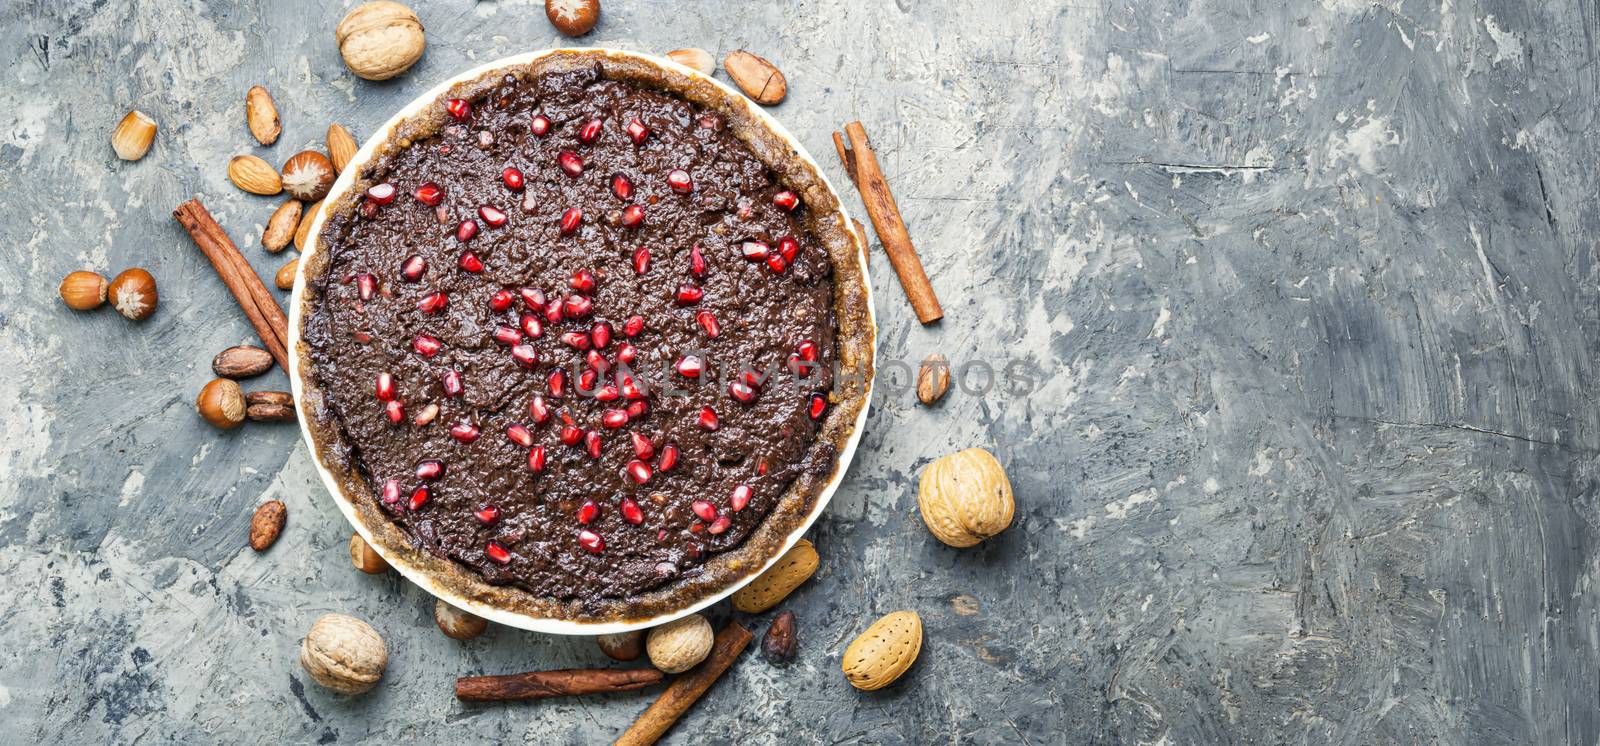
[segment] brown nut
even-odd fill
[[[329,124],[325,139],[331,161],[336,173],[342,173],[347,165],[354,157],[359,149],[358,143],[348,129],[337,123]]]
[[[673,61],[695,70],[707,76],[714,74],[716,67],[716,62],[710,53],[698,48],[685,48],[668,52],[666,56]]]
[[[811,542],[801,539],[774,564],[732,596],[732,604],[736,610],[748,613],[759,613],[777,605],[815,572],[819,565],[819,556]]]
[[[111,139],[114,151],[123,160],[136,161],[145,156],[152,144],[158,127],[152,118],[136,110],[126,114],[115,129]]]
[[[436,600],[434,611],[434,620],[441,631],[448,637],[458,640],[471,640],[481,635],[487,630],[488,622],[483,618],[460,609],[441,600]]]
[[[744,50],[735,50],[724,57],[723,66],[729,76],[744,93],[757,103],[765,105],[774,105],[783,101],[787,92],[786,78],[780,70],[767,60]]]
[[[246,412],[248,420],[260,422],[292,422],[296,419],[294,406],[275,403],[247,403]]]
[[[155,312],[159,302],[159,295],[154,277],[148,271],[141,268],[130,268],[117,275],[108,285],[107,296],[113,308],[130,320],[139,321],[147,318]]]
[[[294,407],[292,393],[283,391],[251,391],[244,395],[246,406],[268,404],[290,407]]]
[[[929,356],[920,366],[917,379],[916,391],[919,401],[925,405],[932,405],[942,398],[948,390],[950,379],[949,363],[943,355],[935,354]]]
[[[706,658],[712,647],[714,635],[709,622],[700,614],[693,614],[654,628],[649,631],[646,647],[650,660],[655,667],[666,673],[680,673],[694,667]]]
[[[263,145],[269,146],[275,143],[282,131],[280,118],[271,95],[263,86],[256,85],[247,90],[246,103],[246,124],[254,138]]]
[[[545,9],[548,20],[560,33],[570,37],[582,36],[590,31],[598,21],[601,9],[599,0],[545,0]]]
[[[349,547],[352,563],[359,570],[368,574],[380,574],[386,572],[389,568],[388,564],[358,533],[352,535]]]
[[[270,353],[264,349],[253,345],[239,345],[224,350],[215,356],[212,362],[213,372],[221,378],[239,379],[251,377],[264,373],[273,366],[274,361]]]
[[[357,6],[348,12],[336,27],[336,43],[346,65],[356,76],[369,80],[385,80],[400,75],[417,62],[425,50],[424,28],[416,14],[403,4],[386,0],[374,0]]]
[[[336,172],[330,160],[320,152],[307,150],[290,157],[284,164],[282,172],[283,189],[297,199],[307,202],[316,202],[322,200],[331,188],[336,176]]]
[[[387,663],[387,648],[378,632],[364,621],[342,614],[327,614],[316,620],[303,641],[299,658],[301,665],[317,684],[339,693],[358,694],[371,690],[382,677]]]
[[[301,250],[309,236],[311,227],[322,204],[320,200],[306,207],[303,212],[293,240],[294,245],[297,250]]]
[[[262,234],[262,244],[269,252],[276,253],[281,251],[289,245],[299,224],[304,205],[299,200],[289,199],[273,212]]]
[[[861,690],[877,690],[895,681],[908,669],[918,656],[922,641],[922,623],[915,611],[897,611],[880,618],[847,647],[841,661],[842,670],[850,684]]]
[[[633,661],[643,654],[645,633],[641,629],[627,632],[600,635],[596,637],[597,644],[604,654],[617,661]]]
[[[196,406],[201,417],[214,426],[223,429],[231,429],[237,427],[244,421],[246,407],[243,395],[237,383],[229,379],[220,378],[213,380],[204,386],[197,399]]]
[[[250,193],[266,196],[278,195],[282,190],[282,180],[277,170],[261,158],[251,155],[241,155],[231,158],[228,167],[228,178],[240,189]]]
[[[1004,470],[992,454],[980,448],[973,448],[937,459],[923,470],[919,483],[918,503],[924,522],[937,539],[953,547],[970,547],[1005,530],[1012,522],[1015,508],[1012,490]]]
[[[797,635],[794,611],[784,611],[773,620],[763,638],[761,650],[764,658],[773,663],[786,662],[794,657],[797,647]]]
[[[278,269],[274,277],[274,282],[276,287],[282,290],[291,290],[294,285],[298,267],[299,257],[291,260]]]
[[[64,304],[75,310],[93,310],[107,301],[108,283],[102,275],[91,271],[75,271],[67,275],[60,283],[59,292]]]
[[[258,506],[252,518],[249,536],[249,543],[252,549],[258,552],[264,551],[272,546],[277,540],[286,521],[286,507],[281,501],[272,500]]]

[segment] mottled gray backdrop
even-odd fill
[[[930,411],[905,394],[879,394],[855,466],[813,534],[823,569],[793,600],[803,638],[800,661],[780,670],[748,654],[670,735],[673,743],[1593,743],[1600,738],[1600,589],[1595,586],[1600,499],[1594,353],[1600,348],[1596,247],[1600,11],[1593,0],[1093,0],[1017,2],[811,0],[777,3],[608,0],[603,23],[584,41],[659,52],[682,46],[757,50],[788,73],[791,97],[775,111],[842,184],[828,132],[854,118],[869,128],[948,315],[941,326],[919,327],[879,252],[875,277],[883,357],[1025,360],[1039,388],[1028,397],[958,392]],[[467,707],[450,697],[454,675],[601,663],[592,642],[501,629],[461,645],[432,628],[429,598],[399,578],[358,575],[345,557],[349,530],[325,494],[293,425],[211,431],[191,410],[212,354],[253,334],[209,266],[168,215],[177,202],[200,193],[265,276],[278,265],[255,241],[274,202],[238,193],[223,176],[230,155],[254,151],[277,163],[340,120],[362,137],[415,94],[469,65],[560,43],[533,0],[416,2],[430,41],[424,60],[397,82],[355,80],[340,63],[331,33],[347,1],[5,0],[0,10],[0,605],[0,742],[605,742],[643,710],[651,694]],[[980,547],[957,552],[933,541],[915,514],[915,475],[932,457],[977,444],[991,448],[1009,468],[1019,507],[1012,530]],[[374,622],[392,650],[385,683],[367,697],[334,696],[310,683],[294,662],[297,643],[313,617],[343,611]],[[903,682],[877,694],[852,691],[837,670],[842,647],[878,613],[915,608],[928,628],[923,656]],[[147,266],[161,282],[162,308],[146,323],[65,310],[54,288],[66,271]],[[242,93],[256,82],[275,92],[286,130],[276,148],[253,147],[242,120]],[[113,158],[107,133],[134,106],[162,125],[153,153],[134,165]],[[285,537],[266,555],[245,548],[247,518],[268,497],[290,506]]]

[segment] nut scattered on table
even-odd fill
[[[155,312],[159,302],[159,295],[154,277],[147,270],[140,268],[130,268],[117,275],[109,284],[107,290],[107,297],[113,308],[119,313],[130,320],[139,321],[147,318]]]
[[[274,363],[274,359],[268,351],[260,347],[252,345],[238,345],[224,350],[215,356],[212,363],[214,373],[220,378],[239,379],[256,376],[270,370]]]
[[[75,310],[92,310],[104,304],[107,300],[108,284],[106,279],[98,273],[90,271],[75,271],[64,277],[59,287],[60,295],[66,305]]]
[[[819,565],[819,556],[811,542],[801,539],[771,567],[762,573],[732,596],[732,604],[736,610],[748,613],[758,613],[774,607],[814,574]]]
[[[145,156],[152,145],[157,129],[155,121],[143,113],[136,110],[129,112],[119,123],[113,133],[111,140],[115,153],[123,160],[136,161]]]
[[[366,622],[343,614],[331,613],[316,620],[303,641],[299,657],[301,665],[316,683],[337,693],[358,694],[371,690],[382,677],[387,663],[387,649],[380,635]]]
[[[716,65],[714,57],[707,51],[696,48],[685,48],[671,51],[666,54],[668,58],[678,63],[709,76],[715,73]]]
[[[971,448],[936,460],[923,469],[919,486],[918,503],[925,525],[941,542],[954,547],[969,547],[1004,531],[1012,522],[1015,508],[1012,490],[1004,470],[992,454],[981,448]]]
[[[597,644],[603,653],[614,660],[626,662],[636,660],[644,651],[644,641],[645,633],[641,630],[601,635],[596,637]]]
[[[356,76],[369,80],[384,80],[399,76],[418,61],[426,48],[424,29],[416,14],[403,4],[386,0],[376,0],[359,5],[347,13],[336,28],[336,43],[346,65]]]
[[[441,631],[448,637],[458,640],[470,640],[482,635],[487,630],[488,622],[483,618],[460,609],[442,600],[436,600],[434,611],[434,620]]]
[[[582,36],[590,31],[597,24],[601,11],[600,0],[545,0],[545,9],[548,20],[561,33],[570,37]]]
[[[925,359],[919,369],[916,387],[917,397],[922,404],[931,405],[940,400],[948,390],[950,382],[950,374],[949,363],[942,354],[934,354]]]
[[[744,93],[757,103],[764,105],[775,105],[782,102],[786,96],[787,90],[786,78],[780,70],[766,59],[744,50],[734,50],[724,58],[723,67],[729,76]]]
[[[246,123],[253,137],[263,145],[270,146],[276,142],[282,131],[280,118],[274,102],[268,90],[260,85],[254,85],[246,93]]]
[[[274,282],[277,288],[284,290],[292,290],[295,281],[299,259],[298,257],[286,263],[277,270],[274,277]]]
[[[358,143],[349,130],[338,123],[329,124],[325,139],[329,156],[336,173],[342,173],[345,167],[354,157],[359,149]]]
[[[297,250],[303,249],[316,215],[323,202],[317,201],[304,209],[293,240],[294,245]]]
[[[228,166],[228,176],[234,185],[247,192],[265,196],[271,196],[280,193],[283,187],[281,177],[277,170],[261,158],[251,155],[240,155],[232,158]]]
[[[297,199],[306,202],[316,202],[322,200],[331,188],[336,176],[336,172],[331,161],[322,153],[312,150],[307,150],[290,157],[284,164],[282,172],[282,185],[284,190]]]
[[[380,574],[386,572],[389,568],[388,563],[358,534],[353,534],[349,546],[350,555],[354,567],[367,574]]]
[[[272,500],[259,505],[252,518],[249,536],[249,544],[256,552],[261,552],[271,547],[277,540],[286,521],[286,506],[281,501]]]
[[[880,618],[851,643],[844,652],[841,667],[849,683],[859,689],[871,691],[883,688],[899,678],[916,660],[922,644],[922,622],[915,611],[897,611]]]
[[[269,252],[276,253],[287,247],[292,240],[299,224],[304,204],[296,199],[288,199],[274,211],[263,231],[262,244]]]
[[[296,419],[292,396],[287,392],[265,391],[261,392],[250,392],[245,395],[247,418],[253,421],[264,422],[290,422]]]
[[[243,395],[238,384],[231,379],[219,378],[211,381],[203,387],[196,401],[197,410],[201,417],[214,426],[223,429],[231,429],[239,426],[244,420],[246,407]]]
[[[769,662],[780,663],[793,659],[797,648],[797,632],[794,611],[784,611],[777,616],[769,626],[762,640],[762,654]]]
[[[651,663],[666,673],[680,673],[694,667],[706,658],[713,645],[714,634],[708,621],[700,614],[692,614],[682,618],[654,628],[649,631],[646,647]]]

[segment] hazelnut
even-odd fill
[[[599,0],[545,0],[546,15],[552,25],[562,34],[572,37],[582,36],[590,31],[597,23],[601,10]]]
[[[306,202],[320,201],[329,191],[335,179],[336,175],[332,162],[320,152],[307,150],[290,157],[284,164],[282,170],[282,184],[284,189],[297,199]]]
[[[159,298],[155,280],[149,272],[141,268],[131,268],[117,275],[109,284],[107,297],[114,308],[122,315],[131,320],[138,321],[147,318],[155,312]]]
[[[640,630],[596,636],[596,642],[603,653],[614,660],[623,661],[634,661],[644,652],[644,632]]]
[[[460,609],[442,600],[436,600],[434,611],[434,619],[440,630],[448,637],[458,640],[471,640],[483,634],[487,629],[488,622],[483,618]]]
[[[123,160],[136,161],[144,157],[152,145],[157,129],[155,121],[144,113],[134,110],[125,115],[114,131],[111,139],[114,151]]]
[[[243,394],[238,384],[233,380],[218,378],[205,385],[197,398],[196,406],[201,417],[214,426],[223,429],[232,429],[244,422],[246,406]]]
[[[424,29],[417,15],[403,4],[386,0],[374,0],[357,6],[347,13],[336,28],[336,43],[347,67],[357,76],[369,80],[386,80],[402,74],[420,59],[425,49]]]
[[[102,275],[91,271],[75,271],[67,275],[62,281],[59,287],[59,292],[65,304],[75,310],[93,310],[107,301],[107,282]]]
[[[349,546],[350,553],[353,566],[367,574],[380,574],[385,572],[390,568],[387,563],[358,533],[352,535]]]
[[[708,656],[712,648],[714,635],[709,622],[700,614],[693,614],[654,628],[649,631],[646,647],[650,660],[655,667],[667,673],[680,673],[694,667]]]
[[[380,635],[366,622],[346,615],[333,613],[325,615],[316,620],[303,641],[299,657],[301,665],[316,683],[336,692],[348,694],[363,693],[373,688],[381,678],[387,663],[387,649]]]

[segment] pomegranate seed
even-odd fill
[[[416,477],[423,480],[432,481],[437,479],[442,476],[445,468],[443,462],[437,459],[426,459],[418,462],[415,468]]]
[[[576,513],[576,518],[580,524],[587,524],[591,523],[599,516],[600,510],[600,506],[591,500],[586,500],[578,509]]]
[[[693,379],[699,378],[704,369],[704,362],[700,357],[693,355],[686,355],[677,363],[675,367],[678,373],[684,377]]]
[[[779,239],[777,249],[780,256],[787,262],[792,263],[798,253],[800,247],[798,241],[794,238],[790,236],[786,236]]]
[[[785,190],[774,194],[772,201],[775,206],[787,212],[791,212],[798,206],[799,202],[798,196],[794,192]]]
[[[637,275],[643,275],[649,272],[651,255],[648,249],[644,247],[637,248],[632,256],[632,264]]]
[[[479,438],[481,434],[480,428],[470,423],[463,422],[452,425],[449,431],[450,436],[459,442],[466,444],[473,442]]]
[[[679,304],[688,305],[697,303],[703,298],[703,290],[697,286],[688,283],[678,286],[675,297]]]
[[[630,432],[630,438],[636,454],[639,459],[644,460],[650,459],[654,454],[655,450],[652,442],[645,436],[637,432]]]
[[[627,407],[626,410],[631,419],[640,419],[648,413],[648,402],[643,400],[632,401]]]
[[[691,506],[692,510],[696,516],[705,521],[713,521],[717,516],[717,511],[714,505],[710,502],[706,500],[695,500]]]
[[[707,406],[700,411],[698,418],[699,425],[704,429],[708,431],[716,431],[719,427],[719,419],[717,414],[711,407]]]
[[[562,443],[569,446],[574,446],[582,441],[584,434],[582,430],[574,425],[568,424],[562,428],[559,436]]]
[[[519,424],[512,424],[506,428],[506,434],[508,439],[515,444],[525,448],[530,448],[533,444],[533,436],[526,426]]]
[[[458,121],[463,121],[470,116],[471,108],[470,103],[464,99],[454,98],[446,100],[445,105],[448,113]]]
[[[542,290],[536,288],[524,287],[519,289],[519,295],[530,310],[537,311],[544,308],[546,301],[546,297]]]
[[[735,487],[730,497],[730,507],[735,512],[741,511],[747,506],[751,499],[753,492],[748,485],[741,484]]]
[[[730,395],[739,402],[747,404],[754,402],[758,396],[758,391],[750,386],[741,381],[737,380],[730,382],[728,389]]]
[[[582,213],[579,208],[573,207],[565,210],[562,214],[560,219],[559,228],[561,235],[569,235],[575,232],[580,225],[582,220]]]
[[[803,361],[810,362],[816,362],[818,355],[818,348],[815,342],[808,340],[803,340],[796,346],[796,352]]]
[[[547,381],[549,394],[552,398],[561,399],[564,393],[565,375],[564,370],[558,368],[550,373]]]
[[[714,314],[709,311],[703,310],[696,313],[696,320],[706,333],[708,337],[715,338],[720,334],[720,325]]]
[[[502,175],[503,182],[505,186],[513,191],[523,191],[525,184],[524,176],[521,171],[514,167],[508,167],[503,170]]]
[[[361,273],[354,276],[354,280],[356,284],[358,292],[358,297],[363,301],[370,301],[376,295],[378,282],[377,277],[370,273]]]
[[[492,560],[498,564],[503,565],[508,565],[511,559],[509,552],[506,548],[496,541],[491,540],[486,544],[485,553]]]
[[[811,395],[809,403],[809,415],[812,420],[816,421],[820,421],[826,412],[827,405],[827,401],[825,396],[819,393],[815,393]]]
[[[511,291],[507,289],[501,289],[491,296],[489,305],[492,310],[497,312],[507,310],[515,301],[516,295]]]
[[[748,260],[755,261],[761,261],[766,259],[770,252],[770,248],[766,243],[755,240],[748,240],[741,243],[740,250],[743,257]]]
[[[386,205],[392,202],[397,193],[397,189],[393,184],[385,182],[374,185],[366,190],[365,194],[367,199],[373,203],[379,205]]]
[[[431,423],[437,416],[440,410],[438,404],[434,403],[429,403],[422,408],[412,419],[413,426],[423,427]]]
[[[642,144],[648,137],[650,133],[650,129],[638,119],[632,119],[626,126],[626,131],[630,139],[637,145]]]
[[[601,419],[602,426],[608,429],[618,429],[626,425],[629,419],[627,412],[621,409],[610,409],[603,412]]]
[[[478,213],[485,223],[491,227],[499,227],[504,225],[507,221],[507,214],[503,211],[491,205],[481,205],[478,211]]]
[[[582,350],[587,350],[591,343],[589,335],[581,332],[574,331],[563,333],[560,337],[561,342],[575,349]]]
[[[530,132],[536,136],[542,137],[548,133],[551,125],[550,120],[545,116],[541,114],[535,116],[530,123]]]
[[[638,504],[630,498],[625,497],[620,501],[619,510],[624,520],[633,525],[638,525],[642,523],[644,519],[642,511]],[[648,465],[644,468],[648,469]]]
[[[587,368],[579,375],[578,386],[578,390],[582,393],[595,393],[599,373],[594,368]]]
[[[522,335],[517,329],[507,326],[497,326],[492,335],[495,341],[503,345],[509,346],[519,344],[522,340]]]
[[[764,456],[758,460],[757,471],[758,476],[765,476],[768,471],[768,461]]]
[[[620,200],[626,201],[631,198],[633,191],[633,185],[630,178],[624,174],[619,172],[612,175],[611,180],[611,189],[614,195]]]
[[[619,361],[625,364],[631,364],[635,361],[637,354],[637,348],[630,343],[624,343],[619,349],[617,354]]]
[[[726,516],[719,516],[716,520],[712,521],[706,529],[707,534],[717,535],[726,531],[731,525],[731,519]]]
[[[652,473],[650,467],[644,462],[640,460],[630,460],[626,466],[626,471],[636,484],[645,484],[650,478]]]
[[[535,446],[530,449],[528,456],[527,465],[529,470],[536,473],[544,471],[546,461],[546,452],[544,446]]]
[[[479,227],[476,221],[470,219],[459,222],[456,232],[456,239],[460,242],[465,242],[469,241],[477,235],[479,231]]]
[[[464,271],[475,274],[483,272],[484,266],[482,261],[476,254],[469,250],[464,250],[458,259],[458,267]]]
[[[441,375],[441,386],[446,397],[452,398],[458,396],[462,393],[462,387],[461,376],[457,371],[449,370]]]
[[[542,336],[542,325],[537,316],[531,313],[525,313],[520,316],[519,324],[524,334],[531,338],[538,338]]]
[[[375,203],[368,200],[363,200],[358,207],[359,214],[363,217],[369,219],[375,218],[378,213],[379,206]]]
[[[602,439],[599,431],[589,431],[585,436],[585,445],[589,456],[594,459],[599,459],[602,454]]]
[[[669,173],[667,179],[669,187],[674,191],[680,193],[690,193],[693,189],[692,180],[688,172],[682,169],[675,169]]]
[[[415,198],[420,202],[428,206],[436,206],[440,205],[443,199],[444,195],[443,189],[433,182],[425,182],[416,189],[414,193]]]
[[[738,375],[738,380],[753,388],[760,386],[765,381],[765,374],[752,368],[746,367],[741,369]]]
[[[657,463],[657,470],[661,472],[667,472],[671,470],[675,467],[678,457],[679,451],[675,446],[669,444],[662,449],[660,457]]]
[[[781,274],[788,268],[788,261],[780,254],[775,253],[767,256],[766,263],[770,271],[776,274]]]
[[[389,504],[393,504],[399,500],[399,494],[400,488],[397,479],[389,479],[385,481],[382,490],[382,502]]]
[[[547,421],[550,415],[548,407],[541,396],[536,396],[530,401],[529,408],[530,415],[536,424],[542,424]]]
[[[544,314],[546,322],[552,324],[559,322],[563,318],[562,305],[560,302],[552,302],[544,308]]]
[[[537,354],[534,347],[530,344],[518,344],[512,347],[511,352],[512,357],[515,363],[521,367],[526,368],[530,368],[534,367],[537,361]]]
[[[697,243],[691,248],[690,257],[690,271],[697,277],[704,277],[706,270],[706,264],[701,246]]]
[[[624,227],[633,228],[642,223],[644,216],[644,207],[637,205],[629,205],[623,208],[621,220]]]
[[[411,494],[408,500],[408,506],[410,510],[415,511],[421,508],[429,501],[430,495],[430,491],[428,487],[424,486],[418,486]]]
[[[608,384],[603,386],[596,392],[595,397],[598,401],[606,403],[616,401],[621,398],[621,394],[615,385]]]
[[[575,178],[581,175],[584,169],[584,162],[582,157],[570,151],[561,151],[557,157],[559,167],[569,176]]]
[[[417,334],[412,341],[412,346],[415,352],[426,357],[431,357],[439,352],[442,345],[437,339],[425,334]]]
[[[620,376],[620,385],[621,393],[627,398],[631,400],[643,399],[645,395],[635,381],[631,376]]]
[[[396,386],[392,375],[387,372],[380,372],[377,376],[376,380],[375,393],[377,399],[385,402],[394,400],[396,397]]]
[[[497,507],[490,505],[476,511],[475,515],[478,520],[485,525],[492,524],[497,521],[500,516],[500,512]]]
[[[587,295],[593,293],[596,287],[596,280],[594,274],[587,268],[576,270],[569,280],[569,285],[573,290]]]
[[[405,412],[403,404],[398,400],[385,401],[385,413],[392,424],[400,424],[405,418]]]
[[[412,255],[403,262],[401,268],[401,275],[404,280],[411,282],[417,282],[427,270],[427,263],[425,259],[417,255]]]
[[[590,120],[579,129],[578,138],[581,142],[586,144],[591,143],[599,136],[603,125],[599,118]]]
[[[573,318],[581,318],[590,315],[593,310],[593,302],[589,298],[578,295],[571,295],[563,302],[563,311],[566,316]]]
[[[630,338],[636,336],[643,331],[645,324],[643,317],[635,314],[625,321],[623,328],[624,334]]]
[[[602,552],[605,546],[603,538],[598,534],[592,531],[586,529],[580,531],[578,535],[578,542],[583,548],[592,553],[598,553]]]

